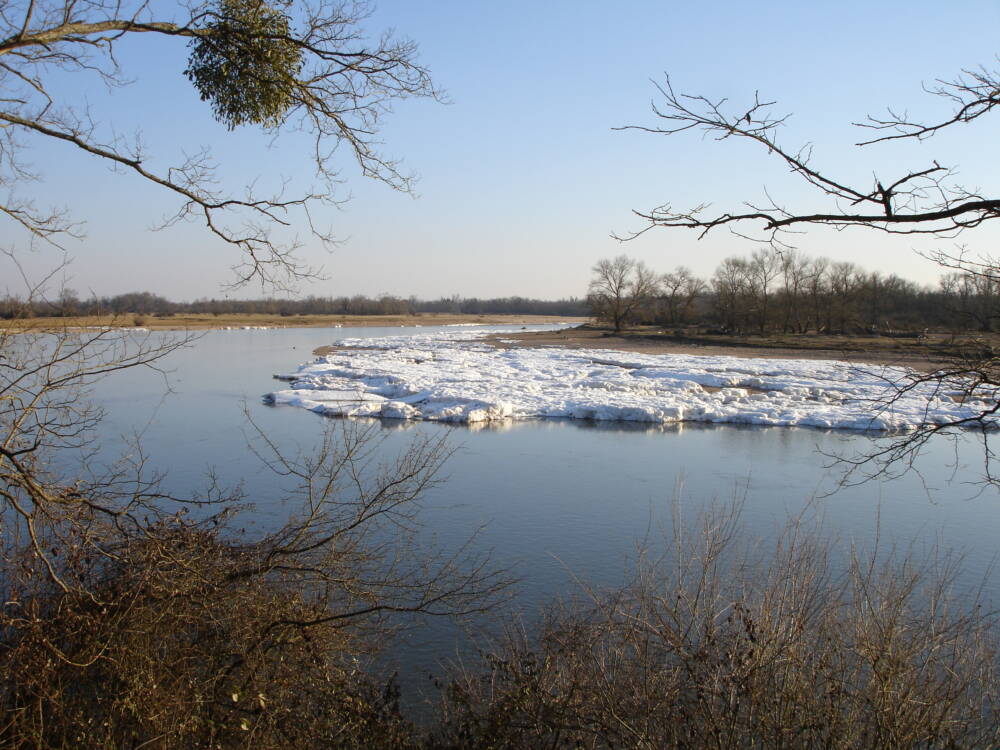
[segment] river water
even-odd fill
[[[965,552],[964,575],[970,582],[981,580],[993,562],[1000,525],[1000,495],[973,483],[981,468],[982,446],[969,436],[932,442],[912,471],[895,480],[837,487],[842,470],[830,456],[866,454],[874,444],[872,435],[786,427],[678,426],[665,428],[631,424],[572,421],[526,422],[476,429],[439,423],[380,422],[387,452],[401,451],[415,435],[447,436],[455,452],[445,467],[446,482],[428,492],[421,520],[435,544],[452,549],[480,530],[475,544],[491,551],[497,563],[513,567],[521,579],[513,605],[530,616],[543,602],[578,591],[580,580],[600,586],[621,581],[640,539],[658,538],[675,510],[690,518],[709,502],[743,498],[742,520],[747,534],[766,541],[796,513],[822,518],[823,528],[840,550],[872,544],[877,532],[880,545],[912,546],[917,554],[936,545]],[[288,452],[312,450],[330,421],[305,410],[264,405],[261,395],[284,386],[271,378],[311,359],[313,349],[338,338],[396,335],[408,331],[427,333],[436,329],[345,328],[212,331],[170,357],[167,376],[141,369],[119,373],[95,386],[93,396],[108,412],[99,437],[105,458],[124,450],[128,437],[138,434],[152,466],[166,471],[166,487],[177,494],[198,490],[211,469],[224,484],[240,484],[256,508],[249,525],[265,529],[279,522],[289,510],[279,501],[282,485],[247,448],[253,439],[246,412],[269,438]],[[438,673],[437,662],[456,653],[455,629],[437,624],[417,633],[393,656],[410,671]]]

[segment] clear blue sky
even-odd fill
[[[655,124],[648,104],[656,94],[650,82],[668,72],[678,89],[745,102],[757,90],[793,115],[781,138],[788,146],[814,143],[814,164],[867,185],[874,167],[885,174],[937,160],[959,166],[962,182],[1000,195],[1000,142],[996,115],[938,140],[864,150],[851,146],[859,138],[848,123],[892,105],[914,114],[944,112],[943,104],[921,92],[921,85],[977,65],[998,66],[1000,6],[997,2],[822,3],[514,2],[383,0],[367,24],[374,34],[388,27],[420,44],[420,57],[451,101],[447,106],[424,100],[401,103],[384,125],[385,150],[421,175],[415,200],[361,177],[345,160],[346,189],[354,197],[344,208],[324,216],[344,242],[330,255],[307,243],[303,257],[325,267],[329,279],[302,288],[304,294],[367,294],[561,297],[584,294],[594,261],[626,251],[664,272],[682,263],[705,277],[727,255],[749,253],[755,246],[722,233],[700,242],[689,232],[658,230],[624,246],[609,235],[642,226],[629,212],[669,202],[679,207],[710,201],[722,210],[762,196],[763,186],[791,205],[807,210],[818,204],[775,162],[745,143],[718,143],[690,133],[669,137],[611,130],[624,124]],[[31,157],[47,180],[35,191],[40,200],[67,206],[87,222],[87,237],[72,245],[68,284],[83,294],[149,290],[180,300],[219,294],[229,277],[234,252],[213,242],[197,224],[150,234],[148,228],[176,207],[172,198],[57,144],[40,144]],[[230,134],[213,121],[182,75],[187,51],[183,42],[144,39],[121,49],[123,64],[136,83],[110,94],[93,81],[67,77],[58,88],[68,100],[87,101],[100,121],[128,134],[139,129],[159,165],[201,146],[210,146],[232,180],[283,174],[308,181],[310,165],[304,143],[291,138],[270,149],[266,137],[252,130]],[[802,249],[931,283],[940,271],[913,252],[954,242],[888,238],[876,232],[811,232],[800,240]],[[973,251],[995,252],[1000,231],[988,226],[961,238]],[[42,253],[27,263],[35,271],[54,258]],[[240,296],[258,296],[260,287],[247,287]],[[11,227],[3,225],[1,239],[14,237]]]

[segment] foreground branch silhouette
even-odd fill
[[[821,201],[817,210],[796,212],[766,196],[763,201],[745,201],[746,210],[712,213],[708,203],[677,211],[668,203],[648,211],[634,211],[648,226],[621,238],[632,238],[659,226],[693,229],[702,237],[717,228],[727,228],[739,235],[766,242],[776,249],[791,249],[789,232],[811,225],[836,227],[861,226],[893,234],[924,234],[949,237],[1000,216],[1000,198],[945,182],[954,172],[935,160],[900,174],[874,178],[872,186],[851,185],[813,163],[812,145],[789,149],[779,141],[779,131],[790,115],[774,114],[775,101],[762,100],[758,93],[747,105],[735,106],[726,100],[677,92],[668,76],[663,83],[654,83],[660,96],[652,105],[654,115],[665,124],[657,126],[628,125],[618,130],[635,130],[670,136],[690,130],[699,131],[716,140],[745,139],[762,148],[804,181]],[[970,123],[989,113],[1000,101],[1000,72],[984,70],[966,72],[953,82],[941,83],[931,92],[952,102],[955,114],[939,123],[915,123],[890,109],[885,117],[870,117],[858,126],[888,133],[857,144],[865,146],[901,138],[926,139],[948,127]],[[752,227],[758,227],[763,231],[751,236]]]
[[[589,590],[587,600],[551,607],[538,629],[513,624],[500,642],[486,650],[483,661],[458,674],[444,692],[434,748],[771,748],[978,748],[997,743],[997,622],[988,602],[955,592],[960,559],[943,554],[926,563],[880,549],[855,550],[843,566],[822,530],[794,519],[760,559],[751,554],[735,508],[716,507],[691,524],[675,523],[662,555],[646,548],[631,582],[611,590]]]

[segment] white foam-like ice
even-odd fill
[[[468,422],[510,419],[567,418],[665,423],[685,421],[815,427],[833,429],[895,431],[971,417],[989,407],[986,402],[970,398],[960,403],[945,389],[922,383],[900,394],[898,386],[907,383],[914,373],[902,367],[862,366],[827,360],[787,360],[689,355],[647,355],[594,349],[530,348],[497,349],[478,340],[492,331],[461,331],[363,339],[345,339],[335,342],[341,349],[301,366],[295,374],[280,378],[291,381],[291,388],[265,395],[267,403],[294,405],[329,415]]]

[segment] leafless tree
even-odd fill
[[[823,311],[825,300],[825,292],[828,280],[830,260],[822,257],[813,260],[810,265],[808,280],[808,293],[810,305],[810,312],[815,329],[818,333],[823,329]]]
[[[748,271],[748,262],[741,258],[731,257],[723,260],[716,270],[711,283],[716,299],[716,304],[720,318],[725,329],[730,332],[739,333],[743,331],[747,323]]]
[[[658,285],[657,275],[641,261],[637,261],[625,255],[620,255],[613,259],[603,259],[597,262],[592,270],[593,275],[588,292],[588,300],[596,318],[610,322],[615,332],[621,331],[622,327],[632,320],[657,293]]]
[[[782,327],[784,331],[805,332],[808,325],[808,317],[804,307],[806,293],[810,278],[810,260],[799,252],[790,250],[783,253],[780,258],[780,266],[782,285]]]
[[[89,384],[125,368],[161,366],[165,357],[189,341],[127,329],[74,330],[21,326],[0,328],[0,746],[163,747],[360,747],[383,731],[394,737],[402,725],[368,664],[404,617],[472,615],[501,599],[510,579],[469,543],[450,550],[420,543],[418,508],[449,452],[444,440],[417,440],[393,460],[382,457],[378,423],[332,422],[315,453],[291,457],[260,431],[254,444],[261,460],[283,478],[288,519],[268,534],[250,535],[235,524],[247,507],[241,494],[212,481],[197,495],[176,497],[148,467],[140,445],[118,462],[99,456],[94,438],[102,413],[86,399]]]
[[[416,441],[394,461],[378,461],[378,427],[334,423],[314,456],[290,457],[260,434],[259,456],[289,483],[289,519],[273,532],[252,536],[232,524],[245,507],[242,496],[210,480],[198,495],[177,498],[149,468],[140,443],[121,461],[105,461],[95,440],[102,413],[87,397],[94,381],[131,367],[162,368],[165,357],[192,340],[115,326],[87,329],[21,321],[0,323],[0,745],[15,747],[357,747],[404,744],[391,692],[366,675],[364,660],[386,642],[393,614],[457,615],[480,612],[504,592],[508,579],[469,545],[448,551],[419,544],[417,508],[448,452],[443,441]],[[56,244],[81,232],[81,224],[63,212],[38,207],[24,196],[25,183],[39,178],[25,165],[29,148],[67,146],[176,195],[179,209],[166,223],[194,219],[243,255],[236,283],[255,279],[273,287],[312,274],[280,239],[281,229],[298,222],[325,243],[330,234],[312,223],[312,207],[337,201],[338,151],[348,151],[364,173],[405,192],[412,183],[396,162],[380,153],[377,135],[381,118],[401,97],[438,95],[411,42],[387,37],[366,41],[359,28],[369,9],[361,2],[217,0],[175,3],[26,0],[0,6],[0,179],[6,189],[0,212],[32,240]],[[312,160],[322,189],[299,195],[224,192],[211,154],[200,150],[167,169],[155,169],[140,140],[122,138],[52,81],[57,72],[94,77],[113,88],[130,82],[115,53],[123,40],[161,36],[189,49],[187,76],[224,126],[260,125],[276,134],[289,129],[313,135]],[[75,312],[81,303],[75,294],[58,288],[58,270],[38,282],[27,279],[20,304]],[[14,246],[2,249],[16,270],[21,268]]]
[[[855,322],[854,315],[856,308],[854,304],[857,290],[857,279],[859,269],[851,262],[835,262],[830,265],[828,276],[831,303],[827,311],[827,329],[846,333]]]
[[[439,97],[426,69],[417,62],[415,44],[389,35],[367,41],[359,26],[370,12],[364,1],[198,0],[168,4],[131,0],[15,0],[0,7],[0,176],[6,189],[0,212],[33,240],[56,244],[83,231],[79,218],[57,209],[39,206],[24,196],[24,184],[41,178],[27,164],[31,148],[75,148],[123,172],[157,186],[175,197],[178,208],[164,225],[190,220],[202,222],[212,236],[240,251],[236,284],[256,279],[268,285],[287,284],[316,272],[296,259],[297,241],[284,241],[277,229],[306,226],[319,243],[329,244],[333,234],[312,220],[315,206],[336,203],[341,151],[347,151],[365,175],[407,192],[413,179],[379,149],[378,126],[395,101],[409,97]],[[96,78],[111,88],[129,85],[131,72],[122,68],[115,50],[128,40],[151,36],[170,39],[181,56],[190,48],[187,76],[224,126],[260,125],[277,135],[287,130],[310,133],[314,141],[311,156],[320,189],[288,195],[282,185],[270,193],[249,185],[241,195],[220,188],[220,170],[210,153],[191,144],[188,154],[168,168],[156,168],[138,136],[126,139],[62,87],[50,85],[57,73]]]
[[[770,321],[773,284],[779,274],[781,265],[780,256],[769,249],[764,249],[753,252],[748,268],[749,290],[751,295],[753,311],[757,321],[758,332],[762,334],[767,330]]]
[[[661,276],[660,283],[661,296],[665,307],[665,322],[670,325],[688,322],[696,300],[706,290],[707,286],[704,281],[694,276],[690,270],[683,266],[678,266],[674,271],[666,273]]]
[[[986,333],[995,329],[995,320],[1000,319],[1000,266],[995,258],[987,257],[970,257],[962,248],[956,253],[935,252],[930,256],[945,269],[954,269],[941,280],[941,286],[948,296],[956,301],[954,312],[973,322],[980,331]]]

